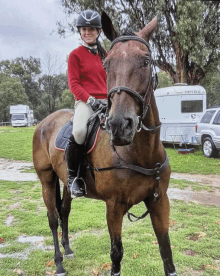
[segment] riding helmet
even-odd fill
[[[102,28],[101,19],[100,15],[95,11],[91,10],[86,10],[82,12],[81,12],[77,20],[76,25],[77,28],[84,27],[90,27],[100,29]]]

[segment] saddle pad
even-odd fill
[[[67,145],[68,140],[72,133],[73,125],[72,120],[70,120],[62,127],[57,136],[55,143],[55,148],[58,150],[65,151],[65,149]],[[91,126],[93,127],[89,127],[88,130],[86,146],[86,152],[87,154],[91,152],[95,147],[95,146],[98,136],[100,130],[99,123],[98,124],[96,120],[96,123]]]

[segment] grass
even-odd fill
[[[19,160],[32,161],[32,140],[35,127],[21,128],[15,128],[7,126],[8,127],[0,127],[0,158],[4,158],[8,159]]]
[[[172,172],[184,173],[195,174],[205,174],[203,175],[212,174],[220,174],[220,158],[208,158],[204,156],[200,148],[196,149],[194,154],[178,154],[178,149],[174,149],[169,147],[166,147],[166,149],[170,162]]]
[[[186,204],[181,201],[171,200],[170,227],[170,236],[174,260],[179,275],[194,275],[185,273],[198,271],[203,275],[219,275],[220,270],[219,263],[220,254],[219,249],[219,242],[220,234],[218,221],[219,217],[219,208],[190,203]],[[0,203],[0,238],[4,240],[0,245],[8,245],[0,248],[0,254],[25,253],[30,247],[29,243],[19,244],[17,239],[20,235],[35,236],[45,236],[44,246],[53,246],[53,241],[48,224],[45,207],[41,197],[41,186],[39,182],[10,182],[0,181],[1,188]],[[103,263],[111,263],[110,256],[110,243],[105,216],[105,204],[100,201],[82,198],[73,200],[69,223],[69,231],[71,247],[74,251],[75,256],[74,260],[64,260],[64,266],[70,276],[91,276],[94,269],[98,270],[100,276],[109,275],[109,268],[101,270]],[[163,265],[160,257],[155,235],[149,218],[131,224],[125,216],[123,224],[123,237],[124,255],[122,263],[122,276],[141,276],[145,275],[158,276],[163,275]],[[47,261],[53,261],[54,251],[49,249],[44,251],[37,248],[31,248],[28,259],[16,259],[8,257],[0,260],[0,275],[14,275],[14,269],[20,269],[28,276],[45,274],[55,270],[55,265],[49,266]],[[145,209],[143,204],[133,207],[132,213],[141,214]],[[8,215],[15,217],[12,226],[6,226],[5,221]]]
[[[175,188],[182,189],[191,188],[193,192],[194,191],[201,191],[214,192],[216,188],[217,189],[220,189],[220,187],[216,186],[216,187],[198,182],[195,182],[184,180],[170,179],[169,186],[171,188]]]
[[[4,158],[16,160],[32,161],[32,140],[35,127],[23,128],[15,128],[6,126],[8,127],[0,127],[0,158]],[[197,174],[220,174],[220,158],[206,158],[203,154],[200,148],[197,148],[194,154],[188,154],[184,155],[182,154],[178,154],[178,149],[174,149],[169,146],[166,146],[166,150],[170,161],[172,172]]]
[[[14,275],[21,271],[28,276],[36,276],[50,275],[55,269],[53,262],[54,252],[51,248],[53,241],[48,224],[45,205],[42,199],[40,182],[18,182],[0,181],[0,254],[8,254],[6,258],[0,258],[0,275]],[[183,201],[171,200],[170,227],[170,236],[174,261],[178,274],[185,276],[198,275],[207,276],[220,274],[220,263],[219,240],[220,236],[219,223],[220,208],[192,203],[184,203]],[[100,276],[110,275],[108,264],[106,269],[101,270],[102,264],[111,263],[110,256],[110,243],[106,220],[105,204],[100,201],[82,198],[73,200],[69,223],[69,232],[71,247],[74,251],[75,256],[74,260],[64,260],[64,266],[70,276],[93,276],[97,270]],[[131,224],[125,216],[123,224],[122,236],[124,251],[121,276],[141,276],[145,275],[158,276],[164,275],[163,266],[154,232],[149,218]],[[28,161],[32,161],[32,139],[35,127],[24,128],[0,127],[0,158]],[[205,158],[200,149],[193,154],[182,155],[178,154],[178,150],[167,147],[167,151],[173,172],[179,172],[209,174],[220,174],[220,159]],[[45,251],[28,243],[21,244],[17,240],[20,235],[35,236],[44,236]],[[204,187],[198,183],[182,180],[171,180],[171,187],[177,187],[183,189],[190,186],[194,191],[203,190],[211,191],[212,186]],[[141,215],[145,210],[143,203],[134,207],[132,211],[137,215]],[[14,258],[10,254],[24,254],[28,252],[28,259]],[[4,223],[8,217],[13,217],[13,224],[8,226]]]

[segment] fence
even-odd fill
[[[11,125],[11,122],[0,122],[0,126],[4,126]]]

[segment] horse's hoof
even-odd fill
[[[54,275],[57,276],[66,276],[67,274],[67,273],[63,267],[59,267],[58,269],[57,267],[57,270]]]
[[[74,258],[74,254],[73,253],[71,254],[64,255],[64,258],[67,259],[73,259]]]

